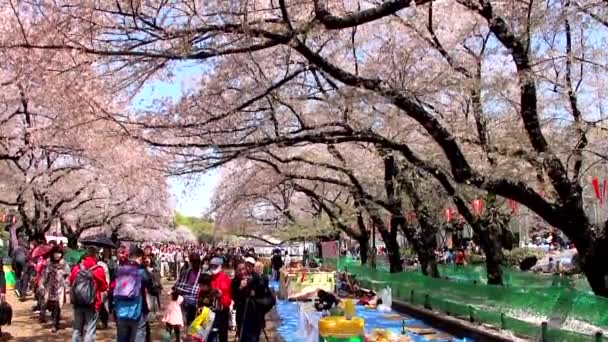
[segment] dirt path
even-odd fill
[[[38,316],[31,310],[35,302],[31,297],[25,302],[19,302],[12,291],[7,292],[7,300],[11,305],[13,309],[13,318],[11,326],[2,326],[2,334],[0,341],[45,342],[62,342],[71,341],[72,329],[72,306],[68,303],[64,305],[62,312],[61,328],[55,333],[51,332],[51,323],[41,324],[38,323]],[[279,321],[278,316],[274,310],[267,315],[268,320],[266,330],[269,342],[276,342],[280,341],[279,337],[275,335],[275,328]],[[114,323],[110,322],[108,329],[102,330],[98,327],[96,337],[96,341],[115,341],[116,335],[116,329]],[[160,320],[160,313],[158,319],[152,322],[151,330],[152,334],[151,342],[161,342],[161,335],[164,330],[164,326]],[[169,297],[166,289],[161,297],[161,302],[163,306],[169,301]],[[169,289],[173,284],[173,282],[163,282],[164,288]],[[231,341],[235,340],[234,334],[231,334]],[[261,341],[267,341],[262,335]]]
[[[71,306],[68,302],[63,307],[60,328],[56,333],[51,332],[51,323],[42,324],[38,323],[38,315],[32,311],[32,307],[36,302],[31,298],[25,302],[19,302],[11,290],[11,294],[7,293],[7,299],[13,309],[13,318],[11,326],[2,326],[2,334],[0,341],[16,341],[39,342],[62,342],[71,341],[73,311]],[[96,341],[115,341],[116,335],[115,323],[111,322],[106,330],[101,330],[99,324],[96,335]],[[151,327],[152,335],[151,341],[157,342],[161,340],[161,335],[163,331],[162,323],[159,319],[153,322]],[[168,299],[166,295],[161,300],[164,304]]]

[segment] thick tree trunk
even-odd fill
[[[502,274],[502,263],[504,259],[504,255],[502,251],[501,244],[499,240],[501,236],[497,236],[496,232],[490,233],[484,230],[485,237],[480,237],[481,247],[485,253],[486,259],[487,279],[487,283],[491,285],[503,285]]]
[[[72,249],[73,249],[77,248],[78,236],[79,235],[73,234],[69,234],[66,236],[68,240],[67,246]]]
[[[599,296],[608,297],[608,263],[605,261],[608,260],[608,240],[604,235],[603,237],[594,239],[586,249],[580,248],[576,241],[573,241],[579,252],[579,261],[581,270],[585,275],[594,293]],[[580,251],[587,251],[585,253]]]
[[[421,267],[421,271],[424,275],[429,276],[435,278],[439,278],[439,272],[434,254],[432,248],[431,250],[427,250],[420,248],[422,252],[418,253],[418,257]]]
[[[361,264],[363,265],[367,264],[369,252],[369,238],[367,236],[357,239],[358,243],[359,243],[360,255]]]
[[[411,244],[414,251],[418,257],[418,260],[421,266],[421,271],[424,275],[439,278],[440,276],[436,261],[434,254],[435,246],[430,242],[432,238],[430,238],[425,242],[420,237],[413,228],[404,222],[401,226],[401,230]]]
[[[384,228],[379,230],[387,250],[390,269],[391,273],[403,272],[403,267],[400,255],[399,247],[396,234],[393,234],[388,230]]]

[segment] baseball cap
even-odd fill
[[[218,257],[215,257],[211,259],[209,263],[210,266],[214,265],[215,266],[221,266],[223,263],[222,259]]]
[[[255,264],[256,261],[255,260],[253,257],[248,257],[244,259],[245,263]]]

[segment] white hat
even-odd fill
[[[255,264],[256,260],[252,257],[248,257],[244,259],[245,263]]]

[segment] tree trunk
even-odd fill
[[[361,238],[357,239],[358,243],[359,243],[361,264],[363,265],[367,264],[369,252],[369,237],[366,236]]]
[[[35,230],[31,231],[31,235],[29,237],[30,241],[46,241],[46,238],[44,233],[39,231],[38,229],[33,229]]]
[[[119,236],[117,231],[113,230],[112,230],[110,238],[115,245],[118,246],[119,246]]]
[[[492,225],[490,225],[485,229],[480,229],[477,233],[479,237],[480,246],[484,252],[486,259],[487,279],[487,283],[491,285],[503,285],[502,274],[502,269],[501,267],[504,260],[504,255],[502,249],[501,236],[496,229],[492,229]]]
[[[579,260],[581,270],[585,275],[595,295],[604,297],[608,297],[608,263],[605,261],[608,260],[608,240],[605,236],[594,239],[587,249],[580,248],[576,241],[573,241],[579,252],[578,260]],[[580,251],[587,251],[585,253]]]
[[[426,250],[422,248],[418,248],[422,251],[417,253],[423,275],[428,276],[435,278],[439,278],[440,277],[435,257],[432,249],[430,250]]]
[[[68,240],[67,247],[73,249],[77,249],[78,235],[74,234],[69,234],[66,236]]]
[[[392,233],[384,227],[379,230],[383,240],[385,244],[388,255],[389,264],[391,273],[403,272],[403,267],[400,256],[399,246],[397,240],[397,235]]]

